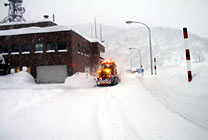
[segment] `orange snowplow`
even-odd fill
[[[103,85],[114,85],[118,84],[119,80],[120,82],[117,71],[117,66],[114,60],[112,59],[108,60],[103,60],[101,63],[101,67],[97,72],[97,77],[96,81],[98,86]]]

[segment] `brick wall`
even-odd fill
[[[68,75],[72,75],[73,74],[71,68],[72,53],[71,44],[71,31],[63,31],[61,32],[41,33],[37,34],[17,35],[14,36],[0,37],[0,43],[9,47],[9,51],[8,55],[2,54],[5,56],[7,63],[10,63],[12,69],[18,66],[20,67],[20,68],[24,66],[29,66],[31,69],[31,73],[35,78],[36,76],[36,68],[37,66],[48,65],[61,65],[63,64],[68,66]],[[65,41],[67,45],[67,51],[65,52],[58,52],[58,42],[63,42],[61,41]],[[46,49],[46,43],[48,43],[49,42],[53,42],[55,46],[55,48],[54,52],[47,52]],[[24,54],[22,51],[22,47],[20,47],[24,44],[28,44],[30,45],[30,49],[29,53]],[[43,52],[35,52],[35,44],[36,44],[39,43],[43,44]],[[12,53],[11,47],[13,44],[17,44],[19,48],[19,52],[14,54],[15,53]]]
[[[91,67],[90,63],[91,61],[91,56],[90,51],[92,47],[91,48],[91,43],[87,40],[82,37],[80,37],[80,35],[74,32],[72,34],[72,55],[73,59],[72,60],[74,73],[77,72],[84,72],[86,67]]]
[[[11,68],[27,66],[31,68],[31,73],[36,79],[37,75],[36,70],[37,66],[56,65],[67,65],[67,72],[69,76],[77,72],[84,72],[86,67],[90,68],[91,71],[95,71],[99,62],[100,55],[100,51],[104,51],[104,47],[98,43],[92,43],[87,40],[75,32],[70,30],[68,31],[64,31],[44,33],[30,34],[10,36],[0,36],[0,45],[5,45],[9,47],[9,54],[3,54],[6,62],[11,64]],[[59,52],[58,47],[59,42],[65,41],[67,45],[67,51],[63,52]],[[55,46],[55,52],[47,52],[46,45],[49,42],[53,42]],[[39,53],[35,52],[35,44],[42,43],[43,45],[43,52]],[[22,52],[22,45],[29,44],[30,46],[30,51],[26,54]],[[19,53],[12,53],[11,45],[16,44],[19,46]],[[81,52],[80,49],[78,49],[81,48]]]

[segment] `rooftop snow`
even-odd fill
[[[104,46],[103,43],[102,43],[97,39],[93,39],[89,38],[74,30],[70,27],[65,25],[56,25],[58,26],[42,27],[29,27],[16,29],[4,30],[0,30],[0,36],[5,36],[20,35],[27,34],[42,33],[54,32],[63,31],[71,31],[75,32],[90,42],[98,42]]]
[[[17,22],[5,23],[1,23],[0,26],[8,26],[15,25],[28,24],[38,23],[47,22],[53,22],[49,20],[43,20],[41,21],[31,21]]]
[[[61,31],[69,31],[72,29],[67,26],[51,26],[49,27],[29,27],[16,29],[6,30],[1,30],[0,32],[0,36],[4,36],[19,35],[27,34],[42,33],[52,32]]]

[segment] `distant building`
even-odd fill
[[[96,71],[100,60],[100,52],[104,52],[105,50],[104,46],[99,41],[86,38],[79,33],[66,26],[60,26],[50,21],[45,21],[41,22],[26,22],[20,23],[0,24],[0,54],[2,54],[7,64],[10,64],[10,67],[16,69],[16,71],[21,70],[24,66],[28,67],[28,70],[36,80],[39,83],[54,83],[64,82],[65,78],[72,75],[77,72],[82,72],[86,71],[86,70],[92,74]]]

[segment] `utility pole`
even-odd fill
[[[96,22],[96,18],[94,18],[95,26],[95,37],[97,40],[97,35]]]
[[[92,39],[93,31],[93,24],[91,24],[91,37]]]
[[[102,28],[100,23],[100,40],[102,43]]]
[[[53,22],[55,22],[55,15],[53,13]]]

